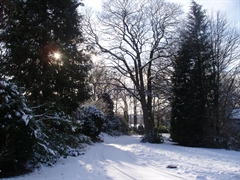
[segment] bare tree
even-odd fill
[[[111,84],[111,71],[106,67],[104,63],[100,61],[95,63],[92,69],[89,77],[89,81],[91,85],[91,90],[92,88],[91,94],[92,100],[97,101],[99,97],[100,96],[105,93],[109,93],[109,91],[113,88]]]
[[[208,125],[207,129],[211,128],[210,138],[214,138],[220,135],[219,133],[223,133],[227,132],[226,128],[233,110],[239,103],[239,90],[237,85],[238,81],[237,75],[239,74],[240,66],[240,31],[236,28],[231,27],[230,23],[227,21],[226,17],[219,12],[217,12],[215,16],[210,17],[210,25],[211,39],[213,55],[213,61],[212,59],[213,67],[213,71],[215,78],[214,80],[217,85],[215,91],[212,92],[212,99],[214,99],[214,109],[211,111],[213,112],[210,116],[212,124]]]
[[[101,60],[96,62],[95,62],[94,66],[90,74],[89,79],[92,89],[91,94],[91,101],[99,101],[100,105],[101,103],[101,99],[102,95],[108,93],[106,94],[110,95],[114,103],[114,108],[115,114],[122,114],[123,115],[125,120],[128,121],[128,101],[129,93],[126,93],[126,90],[122,88],[121,84],[119,82],[120,80],[123,84],[123,80],[124,78],[119,73],[113,72],[111,68],[110,68]]]
[[[156,71],[154,70],[156,62],[160,63],[165,63],[165,65],[169,65],[166,60],[170,56],[169,51],[172,47],[175,41],[174,33],[179,22],[179,18],[182,12],[180,6],[172,3],[166,2],[163,0],[106,0],[103,4],[102,11],[99,15],[97,21],[94,21],[90,16],[86,16],[85,34],[88,34],[89,41],[97,46],[107,57],[110,62],[112,68],[131,82],[126,84],[116,77],[116,79],[127,92],[140,101],[142,109],[145,128],[145,132],[149,133],[153,128],[152,106],[153,90],[152,82]]]

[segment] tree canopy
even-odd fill
[[[194,2],[192,2],[191,9],[187,19],[186,28],[181,33],[181,40],[179,50],[174,64],[173,85],[173,99],[171,129],[172,127],[172,138],[181,144],[186,145],[201,145],[204,138],[204,127],[207,123],[207,105],[210,100],[208,96],[210,91],[214,90],[214,85],[210,84],[212,75],[212,56],[210,40],[207,17],[201,6]]]
[[[14,0],[13,2],[5,1],[4,8],[4,13],[6,17],[5,27],[1,36],[3,36],[6,53],[6,57],[1,62],[1,67],[4,71],[4,75],[12,78],[18,85],[26,88],[26,98],[36,105],[44,102],[51,101],[59,102],[67,112],[77,108],[79,102],[88,97],[88,88],[86,82],[86,78],[88,74],[89,67],[89,57],[84,51],[82,44],[83,40],[81,29],[81,24],[82,16],[78,13],[77,9],[82,3],[76,0],[64,0],[60,1],[54,0],[26,0]]]
[[[193,1],[185,24],[180,33],[180,38],[178,51],[174,57],[173,66],[174,69],[172,77],[173,88],[172,91],[172,105],[171,128],[171,135],[172,139],[182,145],[195,146],[219,146],[221,142],[216,140],[217,137],[222,139],[224,134],[223,127],[225,114],[226,112],[231,113],[222,102],[229,102],[227,99],[233,98],[229,96],[231,91],[223,90],[223,85],[233,90],[232,82],[234,81],[234,75],[236,71],[231,70],[232,62],[236,61],[240,54],[234,50],[239,47],[238,42],[238,35],[234,32],[227,35],[223,33],[225,25],[218,17],[215,25],[215,21],[211,21],[200,5]],[[231,76],[228,76],[230,83],[223,82],[226,72],[230,72]],[[227,43],[232,44],[231,48],[225,46]],[[214,26],[218,23],[218,27]],[[230,107],[234,104],[230,103]]]
[[[156,71],[156,64],[160,64],[165,67],[169,66],[169,61],[167,59],[175,41],[174,30],[175,32],[181,13],[180,6],[170,2],[154,0],[143,1],[137,0],[117,0],[115,1],[104,1],[102,13],[98,16],[97,21],[86,15],[86,19],[85,32],[88,36],[90,43],[95,44],[106,56],[112,63],[109,63],[113,70],[130,82],[131,83],[127,83],[120,78],[115,77],[115,81],[126,90],[129,94],[140,102],[142,110],[146,133],[153,130],[152,104],[153,92],[153,81]]]

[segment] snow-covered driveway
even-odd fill
[[[93,163],[100,163],[99,166],[104,162],[103,170],[105,167],[105,175],[110,179],[121,179],[128,180],[145,179],[187,179],[173,173],[164,171],[166,169],[162,170],[151,165],[140,159],[132,152],[127,149],[128,146],[139,142],[139,136],[134,136],[136,137],[128,138],[127,142],[125,138],[120,138],[108,140],[108,143],[105,143],[99,146],[100,148],[93,159]]]
[[[115,138],[107,136],[105,136],[103,143],[97,143],[89,148],[84,155],[76,157],[69,157],[66,159],[60,159],[55,167],[44,167],[39,171],[20,177],[9,179],[34,180],[59,180],[63,179],[68,180],[87,180],[91,179],[102,180],[116,179],[123,180],[131,179],[148,180],[156,180],[191,179],[204,180],[208,179],[223,180],[240,180],[240,152],[218,149],[196,148],[192,148],[177,146],[170,143],[156,144],[140,143],[140,136],[123,136]],[[165,167],[169,165],[174,165],[178,168],[170,169]]]

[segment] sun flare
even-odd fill
[[[57,52],[55,53],[54,54],[54,58],[56,59],[60,59],[61,58],[61,54]]]

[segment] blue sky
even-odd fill
[[[210,13],[213,11],[221,11],[222,13],[226,13],[226,15],[228,18],[230,22],[234,24],[240,28],[240,0],[195,0],[197,3],[203,6],[203,9],[205,9]],[[85,4],[94,8],[99,9],[100,9],[101,5],[101,0],[83,0],[84,4]],[[188,12],[191,1],[192,0],[165,0],[168,1],[175,2],[183,5],[185,11]]]

